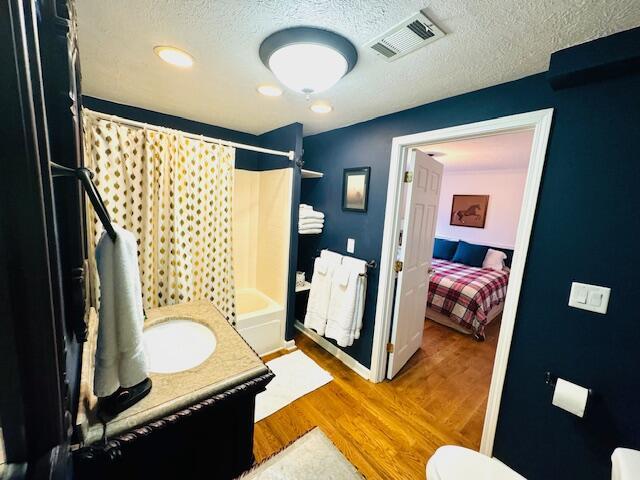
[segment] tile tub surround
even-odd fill
[[[192,369],[170,374],[149,374],[153,384],[151,392],[141,401],[112,420],[107,425],[107,437],[114,436],[172,413],[236,386],[248,380],[268,372],[267,367],[234,329],[215,308],[212,304],[205,300],[147,310],[146,328],[171,318],[186,318],[200,323],[212,329],[217,339],[217,347],[213,354],[203,363]],[[90,337],[85,349],[83,364],[83,374],[78,419],[78,424],[85,446],[94,443],[102,437],[103,427],[95,416],[97,400],[92,391],[93,369],[97,325],[97,318],[94,313],[90,321]]]

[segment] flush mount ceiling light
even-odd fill
[[[165,46],[154,46],[154,52],[165,62],[180,68],[188,68],[192,66],[194,62],[193,57],[188,53],[175,47]]]
[[[334,109],[333,108],[330,104],[323,102],[315,102],[309,107],[313,112],[321,114],[325,114],[330,112]]]
[[[257,91],[264,96],[275,97],[281,96],[283,92],[282,89],[276,86],[272,85],[262,85],[258,86]]]
[[[335,84],[354,67],[357,61],[357,51],[350,41],[338,34],[325,30],[309,27],[294,27],[276,32],[265,39],[260,46],[259,54],[262,61],[284,85],[293,90],[308,96],[326,90]]]

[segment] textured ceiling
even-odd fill
[[[434,154],[435,159],[442,163],[446,171],[471,171],[494,170],[519,170],[528,168],[533,136],[533,130],[501,134],[430,145],[418,148],[425,152]]]
[[[343,126],[458,94],[501,83],[547,70],[550,53],[569,46],[637,26],[640,22],[639,0],[434,0],[426,5],[424,0],[176,0],[77,0],[84,94],[257,134],[297,121],[303,122],[306,135]],[[358,49],[359,61],[354,70],[335,86],[317,97],[332,103],[336,110],[323,117],[310,112],[305,98],[287,90],[281,98],[264,98],[255,91],[257,84],[277,81],[258,58],[258,48],[262,40],[274,31],[294,25],[310,25],[331,29],[349,38]],[[390,64],[362,45],[422,8],[448,34],[444,38]],[[166,65],[154,55],[152,49],[156,45],[172,45],[188,51],[195,57],[195,66],[187,71]]]

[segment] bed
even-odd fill
[[[440,259],[433,258],[432,263],[432,270],[430,274],[427,306],[425,316],[430,319],[466,334],[472,334],[476,340],[484,340],[484,331],[486,326],[502,312],[506,295],[509,276],[509,268],[499,271],[475,267]]]

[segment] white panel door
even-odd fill
[[[392,379],[416,351],[421,347],[423,334],[425,313],[429,281],[428,277],[431,265],[443,165],[425,153],[413,149],[408,156],[408,171],[413,173],[412,182],[403,184],[406,190],[406,200],[402,230],[402,245],[397,259],[403,262],[403,269],[398,273],[391,340],[394,347],[390,354],[387,369],[387,378]]]

